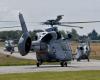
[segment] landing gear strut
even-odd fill
[[[88,57],[87,61],[88,59],[88,63],[90,61]]]
[[[40,65],[38,61],[37,63],[37,67],[41,66]]]
[[[61,67],[67,67],[67,62],[65,61],[61,61],[63,62],[60,62]]]
[[[42,60],[37,62],[37,67],[41,67],[39,66],[43,63]]]

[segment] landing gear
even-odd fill
[[[60,63],[61,67],[67,67],[67,62],[65,61],[61,61]]]
[[[60,62],[61,67],[64,67],[64,62]]]
[[[88,59],[88,63],[90,61],[88,57],[87,61]]]
[[[40,65],[38,61],[37,63],[37,67],[41,66]]]
[[[77,58],[77,62],[80,62],[81,58]]]
[[[41,67],[39,66],[44,62],[42,60],[37,62],[37,67]]]
[[[68,65],[67,61],[61,61],[60,63],[61,67],[67,67],[68,66],[67,63]],[[42,59],[41,61],[37,61],[37,64],[36,62],[37,67],[41,67],[39,66],[43,63]]]
[[[80,59],[77,59],[77,62],[80,62]]]
[[[64,63],[65,67],[69,66],[67,64],[67,62]]]

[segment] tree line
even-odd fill
[[[18,30],[14,31],[1,31],[0,34],[0,41],[2,41],[9,40],[9,39],[18,41],[20,38],[22,34],[22,31],[21,30]],[[35,38],[35,34],[37,33],[33,31],[29,31],[30,34],[33,41]]]
[[[1,31],[0,34],[0,40],[4,41],[8,39],[19,40],[20,36],[21,38],[22,32],[23,31],[17,30],[15,31]],[[73,30],[72,28],[71,32],[69,32],[62,30],[60,32],[64,38],[66,38],[67,34],[71,34],[72,36],[72,40],[78,40],[79,38],[80,37],[81,37],[74,28]],[[82,35],[88,37],[92,40],[100,40],[100,34],[97,33],[95,29],[94,30],[87,34],[88,35]],[[40,32],[42,31],[40,30],[36,30],[38,31],[29,31],[29,32],[31,36],[32,40],[35,40],[36,36],[35,36],[37,32],[41,31]]]
[[[82,36],[78,34],[76,30],[74,29],[72,29],[71,32],[68,32],[67,33],[70,33],[72,36],[72,40],[76,40],[75,41],[79,39],[81,37],[89,37],[91,41],[92,40],[100,40],[100,34],[97,33],[95,29],[91,31],[91,32],[86,35],[82,35]],[[65,32],[63,31],[60,32],[62,33],[65,38],[66,36],[66,32]]]

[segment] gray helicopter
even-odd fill
[[[89,57],[91,52],[90,41],[90,39],[85,37],[81,37],[81,39],[79,39],[79,43],[76,50],[76,57],[77,61],[83,60],[87,59],[89,62]]]
[[[12,40],[6,40],[5,42],[5,46],[4,51],[12,52],[11,53],[11,55],[14,51],[14,41]]]
[[[70,44],[70,38],[71,38],[68,34],[68,38],[66,39],[62,39],[61,33],[59,33],[57,27],[52,27],[57,24],[58,25],[59,23],[58,22],[62,17],[63,16],[58,16],[56,20],[49,20],[46,22],[45,22],[41,24],[47,25],[51,25],[51,28],[46,29],[44,32],[40,32],[37,36],[37,40],[36,41],[32,41],[31,43],[31,39],[28,30],[27,32],[27,28],[22,14],[20,13],[19,12],[19,17],[23,33],[23,34],[19,41],[18,46],[19,51],[22,56],[28,55],[27,54],[29,51],[31,47],[32,44],[32,47],[36,53],[37,61],[37,67],[38,67],[44,62],[60,62],[60,64],[63,68],[63,66],[67,66],[67,61],[71,61],[72,57],[72,52]]]

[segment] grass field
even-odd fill
[[[8,58],[6,55],[0,54],[0,66],[9,66],[13,65],[11,66],[16,65],[33,65],[37,63],[33,60],[21,59],[9,56]]]
[[[0,76],[0,80],[100,80],[100,71],[74,71],[76,72],[72,71],[70,72],[43,72],[31,73],[27,73],[13,74],[1,74]]]

